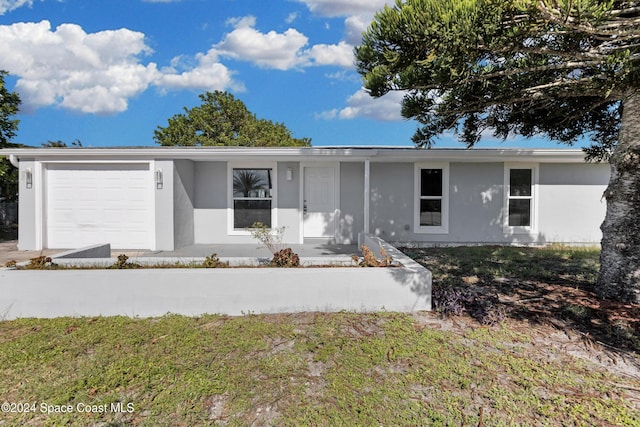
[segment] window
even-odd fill
[[[251,227],[254,223],[259,222],[270,228],[272,225],[272,213],[273,191],[272,169],[268,168],[233,168],[232,175],[233,225],[233,229],[245,229]]]
[[[442,165],[428,164],[426,165],[416,165],[415,174],[416,205],[414,223],[414,228],[416,232],[429,233],[448,233],[448,165]]]
[[[505,231],[510,232],[529,232],[535,230],[535,215],[537,175],[537,166],[531,166],[515,165],[505,167],[505,186],[506,200]]]

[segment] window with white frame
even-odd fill
[[[270,228],[272,224],[273,182],[273,170],[270,168],[232,168],[232,196],[233,218],[233,229],[244,229],[249,228],[254,224],[258,222]]]
[[[448,233],[448,192],[449,170],[448,164],[422,164],[415,167],[415,180],[416,202],[414,218],[414,230],[417,232],[428,233]]]
[[[506,211],[505,226],[509,231],[518,232],[529,232],[534,230],[536,225],[536,210],[537,166],[515,165],[509,166],[508,164],[505,168],[505,205]]]

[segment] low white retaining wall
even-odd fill
[[[236,315],[259,313],[315,311],[338,311],[342,310],[364,312],[381,310],[407,312],[431,309],[431,272],[408,259],[396,260],[409,266],[389,268],[267,268],[95,270],[0,270],[0,318],[11,319],[23,317],[100,316],[124,315],[128,316],[153,317],[171,313],[194,315],[209,313]]]

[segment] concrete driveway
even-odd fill
[[[9,261],[14,260],[17,262],[27,261],[31,259],[42,255],[49,256],[62,251],[60,250],[55,250],[27,251],[18,251],[17,240],[12,240],[10,241],[0,241],[0,266],[4,266]]]

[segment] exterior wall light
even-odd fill
[[[292,181],[293,177],[293,172],[292,168],[287,168],[286,171],[286,180],[288,181]]]
[[[163,173],[162,169],[157,169],[155,172],[155,177],[156,189],[162,189],[163,187]]]
[[[24,173],[24,175],[26,186],[27,189],[31,189],[33,186],[33,174],[31,169],[29,168],[27,168]]]

